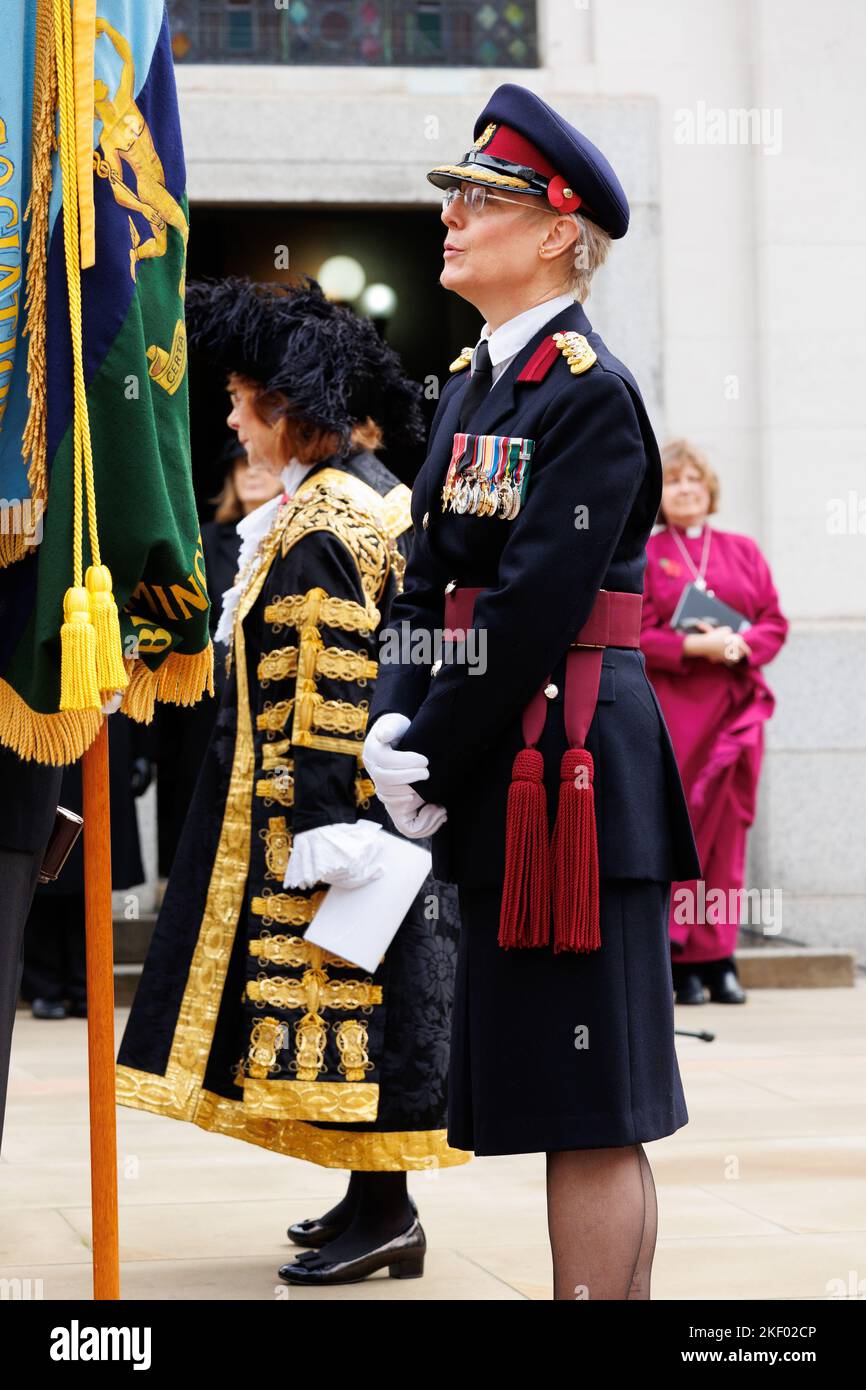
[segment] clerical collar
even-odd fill
[[[703,533],[706,523],[691,525],[684,527],[675,523],[669,523],[673,528],[682,533],[689,538],[699,538]]]

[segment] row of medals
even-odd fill
[[[448,505],[452,512],[482,516],[497,516],[501,519],[512,520],[518,515],[521,504],[521,491],[506,479],[496,483],[479,480],[476,469],[466,476],[446,484],[442,497],[444,511]],[[574,330],[554,333],[553,340],[565,358],[573,374],[580,374],[597,359],[587,343],[585,337]],[[472,354],[473,348],[464,348],[460,356],[451,365],[452,371],[466,365]]]
[[[518,515],[521,503],[520,490],[506,479],[496,482],[479,479],[477,465],[464,476],[445,483],[442,493],[442,511],[449,509],[453,512],[481,516],[497,516],[501,519],[512,520]],[[470,363],[474,348],[465,346],[450,367],[451,372],[461,369]]]
[[[520,510],[521,498],[519,487],[505,479],[498,482],[483,481],[477,477],[477,468],[466,475],[453,481],[443,489],[443,510],[449,505],[452,512],[482,516],[496,516],[505,520],[513,520]]]

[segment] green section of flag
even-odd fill
[[[209,649],[208,604],[196,511],[190,478],[188,392],[182,288],[186,252],[182,236],[170,227],[165,255],[156,262],[138,262],[136,289],[123,325],[87,393],[93,454],[99,544],[102,562],[110,567],[126,657],[135,657],[156,672],[171,653],[189,658]],[[63,619],[63,596],[72,583],[73,481],[71,425],[54,457],[39,560],[36,603],[4,678],[29,707],[39,713],[52,714],[59,708],[60,629]],[[92,561],[85,523],[84,565]],[[149,353],[158,379],[149,376]],[[176,391],[167,390],[180,376]]]

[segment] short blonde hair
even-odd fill
[[[661,452],[661,457],[664,481],[677,476],[687,466],[692,466],[699,474],[709,493],[710,501],[708,513],[717,512],[720,494],[720,486],[718,477],[705,456],[698,448],[685,438],[678,438],[666,443]]]
[[[592,279],[598,269],[603,265],[611,246],[611,237],[601,227],[579,213],[570,214],[579,230],[579,237],[575,245],[574,260],[569,279],[569,288],[577,301],[583,303],[589,296]]]

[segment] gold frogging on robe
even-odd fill
[[[331,979],[327,967],[355,968],[301,938],[270,938],[250,943],[250,953],[265,961],[306,966],[301,977],[270,975],[265,970],[247,984],[247,997],[258,1006],[290,1011],[304,1009],[303,1017],[294,1025],[295,1055],[288,1061],[287,1069],[303,1087],[304,1105],[333,1107],[332,1091],[345,1083],[317,1081],[325,1067],[325,1049],[329,1028],[323,1010],[370,1012],[382,1002],[382,988],[369,978]],[[369,1056],[367,1023],[359,1018],[341,1020],[333,1031],[340,1058],[339,1071],[355,1088],[353,1103],[357,1109],[376,1109],[369,1086],[356,1087],[375,1066]],[[285,1045],[287,1025],[268,1015],[253,1026],[247,1070],[251,1082],[264,1082],[285,1072],[278,1059],[278,1050]],[[279,1107],[284,1097],[274,1094],[273,1081],[267,1087],[263,1084],[253,1092],[259,1107]],[[296,1082],[277,1082],[282,1090]],[[322,1089],[319,1097],[311,1083],[315,1083]]]
[[[233,634],[234,668],[237,674],[238,727],[222,830],[164,1075],[123,1065],[117,1067],[118,1100],[123,1104],[196,1123],[201,1127],[336,1168],[398,1170],[447,1166],[468,1162],[469,1155],[448,1146],[445,1131],[386,1131],[366,1129],[379,1112],[379,1082],[351,1077],[375,1075],[376,1058],[362,1055],[364,1027],[346,1031],[340,1048],[336,1022],[325,1034],[337,1055],[326,1054],[328,1079],[303,1080],[287,1064],[298,1056],[296,1028],[307,1012],[281,1015],[280,1005],[266,1001],[247,1001],[248,1028],[240,1064],[229,1078],[235,1093],[231,1098],[205,1086],[205,1076],[238,930],[253,937],[245,942],[253,971],[271,979],[323,968],[333,984],[347,985],[338,972],[357,977],[357,968],[295,935],[294,923],[278,920],[315,911],[315,897],[261,891],[251,920],[244,920],[246,895],[262,884],[269,844],[272,873],[279,876],[283,852],[281,819],[291,835],[291,816],[263,815],[255,792],[281,792],[291,806],[291,728],[295,709],[293,688],[274,690],[265,706],[250,701],[244,622],[261,594],[276,555],[315,528],[337,533],[342,523],[327,516],[329,476],[343,496],[344,525],[341,536],[363,579],[363,612],[371,601],[378,609],[389,575],[400,576],[399,551],[390,552],[379,495],[339,470],[325,470],[304,480],[264,543],[261,560],[239,602]],[[315,676],[365,682],[377,673],[375,663],[355,650],[346,628],[347,640],[324,649]],[[271,1021],[257,1036],[258,1064],[266,1075],[244,1075],[253,1027]],[[360,801],[373,792],[359,762],[352,768],[355,797]],[[350,493],[375,516],[379,537],[368,537]],[[316,1021],[308,1018],[303,1056],[321,1038]],[[250,847],[258,856],[258,883],[249,883]],[[379,1029],[385,1005],[372,1003],[372,1018]],[[408,498],[408,490],[394,489],[393,503]],[[366,1018],[342,1018],[339,1023],[366,1024]],[[268,743],[275,747],[267,768],[263,766]],[[276,906],[296,897],[304,906]],[[357,998],[357,1013],[365,1013],[365,999]],[[268,841],[255,835],[260,827],[268,829]],[[251,670],[266,653],[256,651]],[[345,738],[355,760],[354,739]],[[263,930],[254,936],[257,917]]]
[[[294,803],[294,779],[292,774],[286,767],[282,766],[271,776],[257,778],[255,785],[255,795],[263,799],[266,807],[276,803],[288,808],[292,807]]]
[[[256,720],[257,731],[266,732],[269,739],[275,734],[283,731],[293,708],[294,702],[293,698],[274,703],[266,702],[263,711],[257,715]]]
[[[265,845],[266,878],[282,883],[285,877],[293,837],[287,826],[286,818],[282,816],[271,816],[267,827],[260,830],[259,834]]]
[[[339,1065],[340,1072],[345,1074],[347,1081],[362,1081],[367,1071],[372,1069],[374,1065],[370,1059],[367,1051],[368,1043],[367,1024],[362,1020],[354,1019],[340,1022],[336,1029],[336,1039],[341,1058]]]

